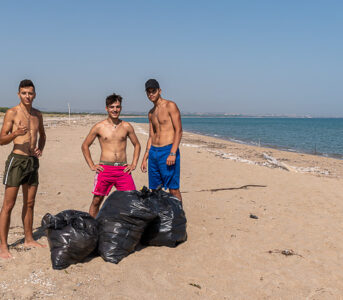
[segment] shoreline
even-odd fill
[[[280,168],[290,172],[309,173],[314,175],[338,178],[343,177],[343,160],[335,158],[305,153],[289,151],[273,148],[246,144],[207,135],[200,134],[188,131],[184,131],[180,146],[187,147],[196,148],[200,151],[206,151],[211,154],[222,158],[248,164],[258,165],[273,168]],[[144,123],[137,123],[132,122],[136,126],[142,129],[137,132],[148,135],[147,129],[148,125]],[[276,159],[273,161],[270,159]]]
[[[257,142],[251,141],[243,141],[235,138],[227,137],[220,137],[220,136],[201,133],[194,131],[184,131],[187,132],[195,134],[215,138],[221,140],[244,145],[260,147],[268,149],[273,149],[287,152],[303,154],[312,155],[322,157],[330,158],[339,160],[343,160],[343,155],[334,153],[333,154],[329,153],[323,153],[315,152],[317,153],[308,152],[304,150],[299,150],[290,148],[288,149],[281,146],[274,145],[270,145],[263,143],[258,144]]]
[[[215,134],[208,134],[191,130],[185,130],[184,132],[190,133],[207,137],[219,139],[219,140],[249,146],[259,147],[267,149],[271,149],[293,153],[303,154],[308,155],[312,155],[320,157],[335,159],[339,161],[343,161],[343,154],[337,153],[331,153],[311,152],[304,150],[300,150],[276,145],[257,142],[252,140],[246,141],[231,137],[218,136]],[[54,124],[61,123],[65,124],[70,125],[74,124],[83,119],[95,120],[98,119],[100,120],[107,116],[104,114],[87,114],[73,115],[69,119],[68,114],[56,115],[47,114],[43,114],[44,122],[48,129],[50,126],[54,126]],[[136,118],[140,119],[147,118],[146,116],[136,116],[126,115],[120,117],[123,119],[130,118],[128,119]],[[193,116],[185,116],[188,118],[193,118]],[[0,127],[2,124],[2,120],[0,120]],[[149,124],[147,123],[136,123],[139,124]],[[199,118],[199,116],[194,116],[194,118]],[[318,117],[318,119],[324,119],[319,117]],[[132,121],[133,124],[137,122]],[[336,117],[331,119],[337,119]],[[0,117],[2,117],[1,113]]]
[[[313,150],[308,150],[299,148],[299,149],[289,147],[285,146],[281,146],[274,144],[269,144],[265,142],[258,142],[252,139],[246,141],[239,138],[232,137],[228,136],[220,136],[216,134],[213,134],[190,129],[184,131],[190,132],[196,134],[217,138],[221,140],[252,146],[256,146],[266,148],[276,149],[277,150],[297,153],[302,154],[306,154],[324,157],[331,158],[339,160],[343,160],[343,153],[338,153],[320,152],[316,150],[316,146],[314,146]],[[314,119],[342,119],[340,118],[311,118]],[[308,119],[306,118],[296,118],[292,117],[286,119]],[[217,119],[221,117],[207,117],[209,118],[213,118]],[[195,118],[193,117],[185,116],[188,118]],[[145,123],[137,123],[140,124],[148,124],[144,122]],[[135,117],[126,117],[129,118],[137,118]],[[271,117],[267,119],[275,119]],[[140,117],[141,120],[144,117]],[[248,117],[251,118],[253,117]]]
[[[343,177],[343,160],[339,158],[304,152],[295,151],[274,147],[267,147],[263,145],[256,145],[247,143],[242,141],[234,140],[234,141],[220,137],[213,136],[190,131],[184,131],[181,145],[185,147],[189,147],[198,148],[199,151],[206,151],[222,158],[239,162],[264,166],[272,168],[282,168],[288,171],[304,173],[310,173],[315,175],[333,177]],[[89,130],[93,124],[103,119],[104,115],[79,115],[69,119],[68,116],[45,117],[44,122],[46,129],[64,126],[88,126]],[[148,135],[148,123],[142,123],[130,122],[140,129],[137,133]],[[267,156],[275,159],[278,165],[267,159]],[[142,145],[142,149],[144,150],[145,145]]]

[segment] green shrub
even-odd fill
[[[0,107],[0,112],[1,112],[5,113],[8,109],[8,107]]]

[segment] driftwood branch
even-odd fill
[[[269,163],[275,166],[288,171],[295,171],[295,169],[294,168],[289,166],[282,162],[280,162],[275,158],[265,153],[263,153],[263,156],[268,162]]]
[[[255,185],[251,184],[253,185],[246,185],[239,187],[220,188],[212,189],[207,189],[196,191],[193,192],[213,192],[229,190],[233,190],[246,189],[250,187],[268,187],[264,185]],[[183,192],[181,193],[190,193],[187,191]]]

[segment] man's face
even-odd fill
[[[120,102],[118,101],[115,102],[106,107],[106,111],[107,111],[109,116],[112,118],[118,118],[120,114],[122,107]]]
[[[161,89],[149,88],[146,91],[147,97],[148,97],[150,101],[154,102],[158,100],[160,97]]]
[[[23,87],[22,89],[21,87],[18,93],[19,98],[24,105],[32,105],[32,103],[35,97],[36,96],[35,91],[33,87]]]

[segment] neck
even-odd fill
[[[118,125],[119,124],[121,120],[118,118],[111,118],[110,115],[107,119],[109,122],[115,124],[113,125]]]
[[[158,106],[162,103],[164,99],[161,97],[160,97],[154,102],[154,106]]]
[[[24,103],[20,102],[20,104],[18,105],[20,105],[22,109],[24,109],[29,113],[31,113],[32,105],[33,104],[29,104],[25,105]]]

